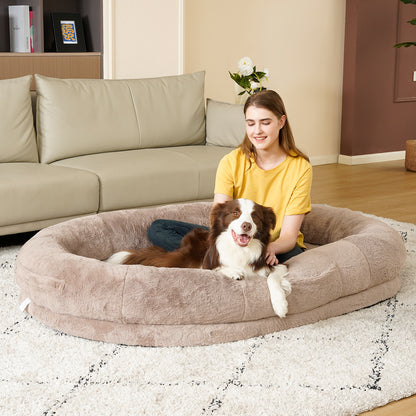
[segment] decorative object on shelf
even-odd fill
[[[77,13],[51,13],[53,26],[56,49],[57,52],[86,52],[86,46],[84,32],[82,22],[81,15]]]
[[[238,72],[234,73],[229,72],[230,76],[236,84],[235,83],[236,93],[236,102],[240,103],[244,102],[247,96],[244,97],[245,94],[250,95],[258,91],[265,89],[264,84],[268,80],[269,72],[266,68],[262,71],[258,71],[255,65],[253,65],[251,58],[247,57],[242,57],[238,62]]]
[[[9,19],[9,24],[10,46],[10,52],[27,53],[34,52],[31,49],[31,38],[30,15],[30,9],[29,5],[8,5]]]
[[[407,47],[405,48],[412,46],[416,46],[416,42],[410,41],[406,42],[403,42],[395,44],[394,47],[398,48],[403,47]],[[405,4],[411,4],[416,5],[416,0],[400,0]],[[413,20],[411,20],[407,22],[413,25],[416,25],[416,18],[411,19]]]

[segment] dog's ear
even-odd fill
[[[270,225],[270,229],[272,230],[275,228],[276,224],[276,216],[272,208],[263,206],[263,214],[266,224]]]
[[[212,228],[216,220],[219,218],[225,204],[226,203],[217,203],[211,208],[210,215],[210,222],[211,228]]]

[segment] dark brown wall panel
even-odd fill
[[[416,69],[416,60],[411,58],[409,63],[409,53],[414,54],[416,50],[401,51],[393,47],[400,37],[408,34],[402,26],[407,25],[414,31],[412,40],[416,40],[416,29],[404,20],[408,13],[416,15],[416,6],[403,4],[398,0],[346,0],[346,18],[344,64],[343,107],[341,137],[341,154],[351,156],[404,150],[406,140],[416,138],[416,101],[412,98],[415,94],[416,84],[413,80],[413,73]],[[410,76],[412,81],[408,81]]]
[[[416,83],[413,79],[415,71],[416,74],[416,47],[401,48],[397,49],[396,56],[395,89],[395,102],[412,101],[416,101]],[[416,6],[407,6],[401,2],[398,12],[398,18],[396,43],[410,41],[416,42],[416,27],[407,22],[413,18],[416,18]]]

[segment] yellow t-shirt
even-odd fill
[[[252,158],[252,166],[238,147],[222,158],[219,164],[216,176],[215,193],[225,194],[234,199],[241,198],[250,199],[259,204],[270,207],[274,210],[277,219],[275,228],[271,234],[271,241],[276,240],[280,234],[284,216],[305,214],[311,211],[310,193],[312,180],[312,168],[309,162],[301,157],[295,157],[288,155],[284,161],[274,168],[266,171],[258,167]],[[299,232],[296,245],[304,248],[303,235]]]

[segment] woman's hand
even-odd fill
[[[283,222],[279,237],[273,242],[269,243],[266,249],[266,263],[271,266],[278,265],[278,260],[276,255],[285,253],[289,251],[294,248],[300,227],[304,218],[304,214],[299,215],[285,216]]]
[[[274,266],[278,264],[278,260],[276,256],[276,252],[275,248],[276,244],[273,242],[271,243],[269,243],[266,249],[266,253],[265,255],[267,265]]]

